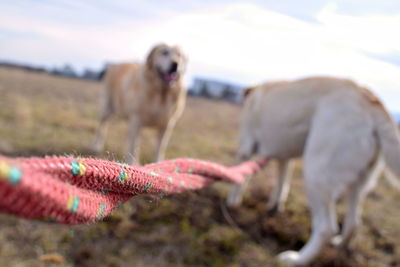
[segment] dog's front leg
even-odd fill
[[[141,124],[140,118],[136,116],[132,116],[129,120],[128,138],[128,142],[126,158],[126,162],[129,164],[139,164],[139,147],[138,142],[139,144],[140,130],[142,125]]]
[[[172,131],[176,123],[175,119],[171,119],[166,126],[162,126],[158,128],[158,138],[156,154],[155,161],[158,162],[164,160],[166,149],[172,133]]]
[[[93,152],[98,153],[102,151],[104,146],[104,142],[108,125],[106,125],[106,119],[101,119],[98,127],[96,132],[95,139],[94,144],[93,142],[92,148]]]
[[[226,201],[227,205],[232,208],[240,206],[242,202],[244,194],[250,179],[246,179],[242,184],[238,184],[232,185],[232,188],[230,193]],[[239,164],[245,161],[251,157],[242,155],[239,152],[236,159],[236,163]]]
[[[110,118],[113,112],[111,106],[112,105],[107,103],[102,105],[105,107],[102,107],[100,117],[99,124],[96,133],[95,140],[92,146],[92,150],[97,153],[98,153],[102,150],[104,146],[104,142],[107,130],[107,122]]]
[[[271,196],[269,200],[268,207],[269,212],[281,212],[284,210],[284,206],[288,196],[290,188],[290,182],[292,174],[292,165],[290,160],[278,160],[278,183],[275,187]]]

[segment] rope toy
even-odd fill
[[[0,156],[0,212],[12,214],[25,218],[65,224],[75,224],[95,222],[105,217],[114,209],[135,195],[144,194],[153,194],[164,195],[199,189],[219,180],[235,183],[242,183],[247,175],[252,175],[266,164],[267,160],[257,161],[249,161],[233,167],[227,167],[211,162],[195,159],[183,158],[140,166],[131,166],[115,162],[90,158],[59,157],[31,158],[9,158]]]

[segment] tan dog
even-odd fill
[[[173,129],[184,108],[186,96],[186,90],[183,85],[183,77],[186,66],[186,59],[180,48],[163,44],[159,44],[150,51],[145,64],[141,65],[137,64],[117,64],[108,66],[104,78],[104,90],[101,100],[100,122],[93,149],[99,152],[103,147],[105,132],[105,123],[110,116],[115,113],[119,114],[129,120],[129,139],[127,149],[127,161],[132,164],[136,156],[137,149],[137,143],[140,133],[141,127],[151,127],[156,128],[158,135],[158,141],[155,161],[159,161],[164,158],[165,150]]]
[[[280,173],[277,187],[269,203],[269,209],[282,210],[289,191],[290,159],[302,156],[304,161],[305,186],[312,217],[312,234],[310,240],[299,252],[287,251],[280,254],[279,259],[287,264],[300,265],[310,264],[320,252],[323,247],[331,241],[335,245],[346,246],[360,223],[361,203],[378,178],[384,167],[384,162],[398,177],[400,173],[400,141],[398,128],[380,101],[368,90],[348,80],[321,77],[300,80],[292,82],[267,83],[257,87],[249,93],[245,103],[240,131],[240,147],[238,153],[238,161],[246,160],[254,154],[278,160]],[[347,194],[347,213],[341,234],[336,236],[338,229],[335,205],[339,197],[345,193]],[[230,206],[240,205],[245,185],[234,187],[227,201]]]

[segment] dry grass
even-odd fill
[[[187,265],[236,266],[278,266],[273,256],[283,250],[300,248],[309,237],[310,222],[302,187],[300,166],[296,173],[286,212],[272,217],[265,212],[269,193],[273,184],[274,166],[270,166],[256,177],[249,188],[242,208],[227,211],[239,228],[229,224],[221,208],[221,204],[228,190],[228,185],[220,183],[202,190],[163,198],[149,197],[136,197],[102,222],[93,225],[71,226],[56,225],[22,220],[6,215],[0,215],[0,266],[49,266],[58,262],[58,266],[183,266]],[[96,126],[97,98],[100,85],[95,82],[88,82],[0,68],[0,153],[10,155],[80,154],[90,155],[89,147],[93,139]],[[337,251],[327,247],[314,266],[400,266],[400,250],[399,195],[383,181],[365,203],[364,223],[351,251]],[[227,164],[233,164],[237,135],[237,119],[241,108],[230,104],[189,98],[186,110],[173,135],[167,154],[169,158],[184,156],[203,158]],[[105,153],[99,156],[105,158],[122,160],[126,128],[123,122],[114,121],[110,129]],[[143,140],[143,157],[148,162],[152,157],[155,143],[151,131],[146,131]]]

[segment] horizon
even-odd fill
[[[249,85],[272,80],[292,80],[308,76],[325,75],[349,78],[373,90],[383,101],[391,111],[400,112],[400,39],[396,33],[400,25],[400,3],[390,0],[383,3],[376,1],[311,1],[303,4],[292,0],[276,3],[272,0],[243,2],[222,0],[197,2],[192,0],[186,1],[177,0],[166,3],[159,1],[132,1],[128,3],[124,1],[87,1],[72,3],[64,0],[39,2],[24,1],[17,3],[0,3],[3,14],[0,18],[0,59],[53,68],[69,64],[81,73],[84,68],[99,70],[106,62],[131,61],[142,61],[154,44],[161,42],[180,45],[189,57],[188,74],[185,81],[187,85],[191,84],[194,77],[202,77],[239,84]]]

